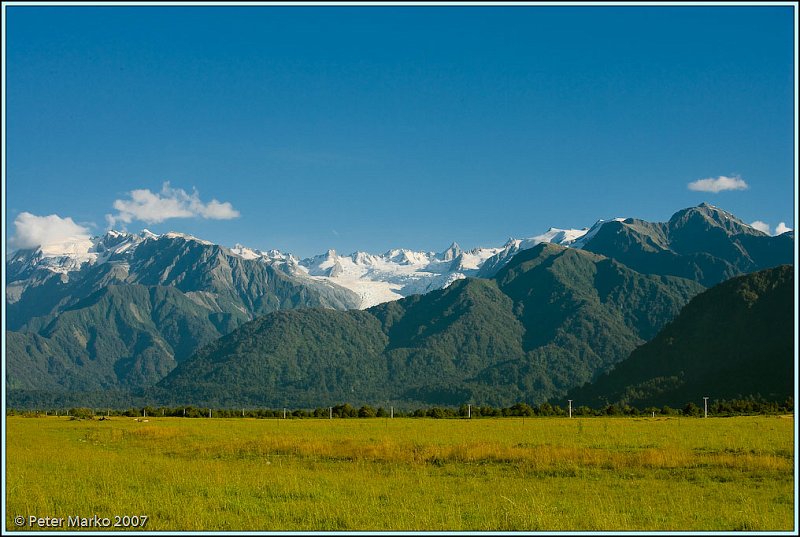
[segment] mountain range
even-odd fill
[[[702,286],[687,279],[641,275],[603,256],[545,243],[517,255],[491,279],[470,278],[456,281],[445,289],[381,304],[363,311],[299,310],[270,313],[205,346],[158,384],[176,405],[189,400],[203,404],[298,405],[312,400],[324,405],[346,400],[361,403],[378,400],[455,405],[465,403],[509,405],[521,399],[542,402],[568,388],[579,385],[626,357],[635,347],[655,335]]]
[[[519,399],[542,401],[599,376],[657,333],[693,295],[728,278],[793,261],[793,232],[774,237],[755,229],[721,209],[705,204],[677,212],[668,222],[652,223],[634,219],[604,220],[581,230],[551,229],[541,235],[495,247],[464,251],[455,243],[440,253],[396,249],[382,254],[355,253],[345,256],[332,251],[304,260],[273,250],[265,252],[238,245],[228,248],[179,233],[166,234],[109,232],[102,236],[13,252],[7,263],[7,386],[9,393],[151,389],[158,393],[219,401],[224,384],[202,379],[238,378],[242,388],[236,397],[254,402],[304,401],[378,398],[425,402],[470,399],[497,402]],[[283,356],[294,343],[282,340],[281,331],[294,322],[305,335],[317,324],[331,328],[313,336],[321,341],[340,333],[340,342],[306,346],[306,356],[322,356],[326,349],[341,348],[342,356],[332,352],[322,384],[291,383],[290,364],[304,353]],[[279,352],[254,369],[232,360],[228,371],[200,366],[213,354],[215,364],[231,360],[219,345],[247,334],[253,349],[273,345]],[[247,391],[242,375],[265,382],[271,393]],[[469,334],[472,329],[482,335],[478,344]],[[340,321],[351,328],[332,329]]]

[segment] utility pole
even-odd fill
[[[286,417],[286,408],[283,408],[283,419],[287,418]]]
[[[704,417],[707,418],[708,414],[707,402],[709,398],[707,397],[703,397],[704,401]]]
[[[393,418],[393,407],[394,406],[390,407],[390,418]]]
[[[572,400],[568,400],[569,406],[569,418],[573,417],[572,416]]]
[[[332,407],[329,407],[329,419],[332,419]]]
[[[471,419],[471,404],[468,404],[468,418]]]

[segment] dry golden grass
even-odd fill
[[[13,528],[13,516],[148,515],[150,530],[617,530],[792,530],[794,511],[794,465],[793,420],[770,417],[684,419],[576,418],[441,420],[423,419],[281,420],[153,418],[147,423],[121,418],[104,421],[70,421],[66,419],[8,417],[7,526]]]

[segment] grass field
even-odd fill
[[[7,529],[15,529],[14,516],[31,517],[64,517],[63,529],[68,529],[68,517],[148,516],[145,530],[594,530],[793,530],[794,518],[794,464],[793,421],[790,416],[719,418],[518,418],[461,420],[407,419],[205,419],[151,418],[148,423],[120,417],[104,421],[79,421],[53,417],[30,418],[7,416]]]

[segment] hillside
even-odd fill
[[[705,395],[713,399],[731,399],[758,394],[770,400],[783,400],[793,394],[795,378],[794,367],[796,356],[793,349],[794,321],[794,270],[792,266],[784,265],[731,279],[698,295],[685,306],[678,317],[670,323],[652,340],[638,348],[625,360],[591,384],[571,391],[568,397],[579,405],[598,406],[610,403],[625,403],[639,407],[669,405],[683,405],[688,401],[701,401]]]
[[[134,389],[153,385],[198,348],[261,314],[282,309],[321,307],[344,309],[355,305],[357,297],[349,291],[321,282],[297,280],[275,267],[253,260],[243,259],[220,247],[182,236],[128,237],[135,247],[108,254],[110,246],[104,246],[107,262],[82,265],[81,269],[61,272],[40,268],[32,271],[24,262],[24,252],[17,254],[10,264],[15,270],[9,276],[10,288],[16,299],[7,303],[8,323],[7,373],[6,386],[13,390],[38,390],[48,388],[70,391],[82,390]]]
[[[157,382],[197,348],[218,338],[231,323],[225,315],[211,313],[174,288],[157,286],[149,287],[134,285],[108,285],[61,313],[33,319],[30,324],[30,332],[7,332],[8,354],[13,357],[24,354],[28,358],[23,368],[21,360],[9,360],[7,372],[8,384],[11,389],[65,388],[70,391],[141,387]]]

